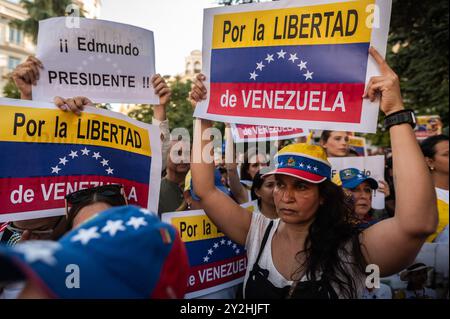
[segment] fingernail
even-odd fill
[[[61,108],[63,111],[67,111],[68,110],[68,106],[65,104],[61,106]]]

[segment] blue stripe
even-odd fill
[[[0,146],[2,157],[0,164],[0,178],[17,178],[36,177],[59,176],[94,175],[122,178],[145,184],[149,184],[149,171],[151,163],[151,157],[106,147],[92,146],[87,146],[75,144],[28,143],[22,142],[0,142]],[[61,169],[58,174],[53,173],[51,168],[57,166]],[[82,155],[81,150],[86,148],[90,151],[88,155]],[[64,165],[59,163],[61,158],[65,157],[68,162]],[[73,158],[69,156],[72,151],[77,152],[78,157]],[[93,158],[94,152],[97,152],[102,157],[97,159]],[[106,171],[107,167],[113,169],[113,173],[109,175]],[[108,164],[104,166],[100,163],[103,159],[108,160]]]
[[[226,237],[220,237],[218,238],[210,239],[187,242],[185,243],[189,258],[189,262],[191,266],[196,266],[209,263],[215,262],[226,259],[239,256],[245,254],[245,248],[233,242],[230,246],[228,243],[229,239]],[[208,254],[208,249],[212,249],[212,254]],[[206,256],[210,259],[207,261],[203,261]],[[214,243],[218,243],[218,247],[214,248]],[[236,244],[236,248],[234,250],[232,247],[233,244]],[[221,244],[221,240],[225,240],[225,244]],[[236,254],[236,249],[239,249],[239,254]]]
[[[303,171],[314,174],[329,178],[330,180],[331,174],[331,167],[319,161],[311,159],[306,157],[293,155],[279,155],[276,159],[276,168],[286,168],[303,170]]]
[[[365,83],[369,43],[317,45],[243,48],[221,49],[213,49],[211,55],[211,82],[224,83],[229,82],[262,83],[266,82],[273,83],[346,83]],[[299,64],[301,60],[307,62],[306,66],[308,71],[313,72],[312,79],[306,80],[305,74],[307,69],[300,70]],[[287,52],[284,59],[279,59],[277,53],[282,49]],[[294,63],[289,60],[290,54],[297,54],[298,59]],[[274,61],[268,63],[265,59],[268,54],[273,54]],[[256,81],[250,79],[250,75],[254,70],[258,75]],[[261,71],[256,68],[258,62],[263,62],[264,66]]]

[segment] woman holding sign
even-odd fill
[[[396,114],[407,112],[403,106],[398,78],[377,51],[371,47],[370,53],[377,63],[382,75],[370,79],[365,96],[373,102],[380,94],[382,111],[392,120],[389,126],[392,144],[398,201],[394,217],[383,221],[361,232],[354,229],[348,220],[352,210],[346,205],[342,188],[330,182],[331,168],[322,146],[295,144],[285,147],[277,154],[275,170],[266,175],[275,175],[276,183],[273,194],[276,208],[279,218],[273,221],[260,214],[250,214],[215,188],[213,182],[213,161],[206,163],[208,156],[202,152],[209,141],[203,141],[201,137],[211,125],[210,121],[197,119],[194,137],[193,162],[191,166],[194,187],[208,216],[233,241],[247,246],[248,265],[244,286],[244,298],[361,298],[365,282],[366,270],[371,269],[367,274],[372,273],[378,267],[380,276],[386,276],[402,270],[413,261],[428,235],[435,231],[437,220],[436,200],[431,179],[410,124],[399,120],[395,123]],[[199,74],[190,94],[193,104],[205,98],[207,91],[202,82],[204,76]],[[410,192],[410,185],[415,185],[415,193]]]

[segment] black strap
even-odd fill
[[[271,229],[273,225],[273,220],[272,220],[267,227],[261,244],[259,252],[257,258],[255,262],[255,264],[258,264],[262,253],[268,239],[270,232]]]

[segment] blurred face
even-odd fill
[[[436,152],[434,158],[430,161],[430,166],[434,168],[437,173],[439,173],[447,175],[449,174],[449,141],[441,141],[435,145],[435,150]]]
[[[273,191],[274,202],[278,216],[286,223],[299,224],[309,223],[313,221],[320,203],[319,189],[318,185],[307,182],[291,176],[276,174],[276,184]]]
[[[17,221],[13,222],[12,226],[18,230],[23,232],[28,231],[30,234],[29,239],[36,240],[42,239],[43,240],[50,239],[53,233],[53,231],[56,225],[61,218],[61,216],[54,217],[50,217],[34,219],[29,220]]]
[[[189,159],[187,150],[185,148],[184,149],[182,143],[181,145],[175,144],[171,149],[168,155],[167,162],[167,169],[177,174],[185,174],[189,171],[190,167],[190,159]]]
[[[266,177],[265,177],[262,186],[261,184],[261,188],[255,191],[256,195],[260,198],[262,202],[266,204],[274,207],[275,206],[274,202],[273,193],[274,187],[275,189],[276,180],[274,175],[270,175]]]
[[[267,166],[267,164],[265,158],[262,154],[256,154],[258,155],[253,155],[253,156],[249,158],[249,165],[248,172],[252,179],[253,179],[256,174],[261,168],[262,167]]]
[[[344,157],[348,155],[349,151],[349,137],[347,133],[348,132],[331,131],[330,136],[326,142],[322,142],[322,146],[326,149],[327,155],[329,157]]]
[[[106,203],[102,202],[97,202],[92,204],[91,204],[82,208],[77,214],[74,218],[73,223],[72,229],[76,228],[84,222],[91,218],[97,214],[112,207],[112,206]]]
[[[355,212],[360,219],[363,219],[371,209],[372,199],[372,190],[368,182],[363,182],[355,188],[351,190],[353,197],[354,202]]]

